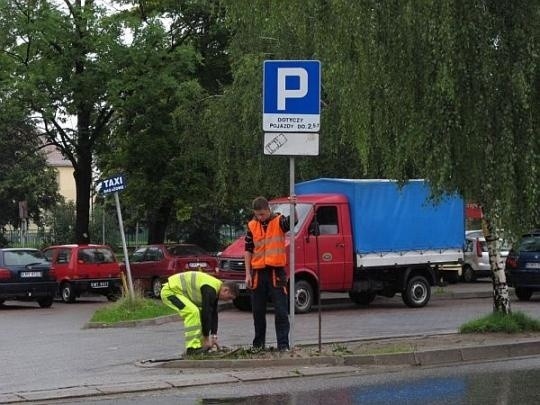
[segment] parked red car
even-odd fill
[[[106,296],[111,301],[115,301],[121,293],[120,265],[110,247],[103,245],[90,244],[86,245],[74,245],[58,245],[49,247],[43,250],[43,254],[50,261],[59,286],[59,293],[63,301],[67,303],[72,303],[83,293],[87,292]]]
[[[217,259],[199,246],[192,244],[154,244],[138,248],[130,258],[130,266],[133,282],[145,291],[150,291],[155,298],[159,297],[161,289],[162,283],[167,281],[167,278],[173,274],[189,270],[199,270],[211,273],[215,272],[217,265]]]

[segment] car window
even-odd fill
[[[133,253],[131,260],[133,262],[142,262],[144,259],[144,255],[146,251],[146,248],[142,248],[137,250]]]
[[[58,264],[69,263],[69,262],[71,258],[71,249],[61,249],[58,251],[58,255],[56,261]]]
[[[146,261],[158,261],[162,259],[163,258],[163,254],[159,248],[157,247],[149,247],[146,253],[145,260]]]
[[[115,262],[113,253],[110,249],[106,248],[85,248],[79,250],[78,255],[78,259],[82,260],[86,263],[111,263]]]
[[[473,248],[473,241],[470,239],[466,239],[464,248],[464,252],[472,252]]]
[[[14,265],[25,266],[31,264],[37,264],[46,263],[47,261],[43,255],[40,251],[28,250],[19,250],[15,251],[4,251],[4,264],[7,266],[16,266]]]
[[[529,235],[524,237],[523,237],[521,241],[520,240],[519,250],[523,252],[533,252],[540,251],[540,235]]]

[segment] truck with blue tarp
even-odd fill
[[[465,220],[465,203],[459,195],[447,195],[432,199],[430,188],[424,180],[411,180],[403,184],[392,180],[344,179],[322,178],[295,184],[297,222],[295,229],[295,299],[297,312],[308,312],[316,301],[318,292],[347,292],[352,301],[361,305],[368,305],[379,295],[389,297],[400,294],[405,304],[411,307],[422,307],[430,301],[431,287],[439,281],[439,268],[458,264],[462,262]],[[246,291],[243,282],[245,271],[243,260],[243,237],[239,239],[222,252],[219,261],[219,278],[238,281],[242,290]],[[288,216],[291,208],[288,197],[270,200],[272,210]],[[248,309],[249,303],[247,292],[234,302],[239,309]]]

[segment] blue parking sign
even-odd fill
[[[291,60],[266,60],[263,66],[263,130],[269,132],[319,132],[320,126],[320,103],[321,69],[320,61],[314,60],[295,61]]]

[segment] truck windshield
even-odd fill
[[[308,204],[296,203],[296,212],[298,216],[298,220],[295,229],[295,233],[297,233],[304,222],[308,214],[312,208],[312,204]],[[279,203],[277,204],[270,204],[271,210],[275,213],[279,213],[285,216],[290,216],[290,203]]]

